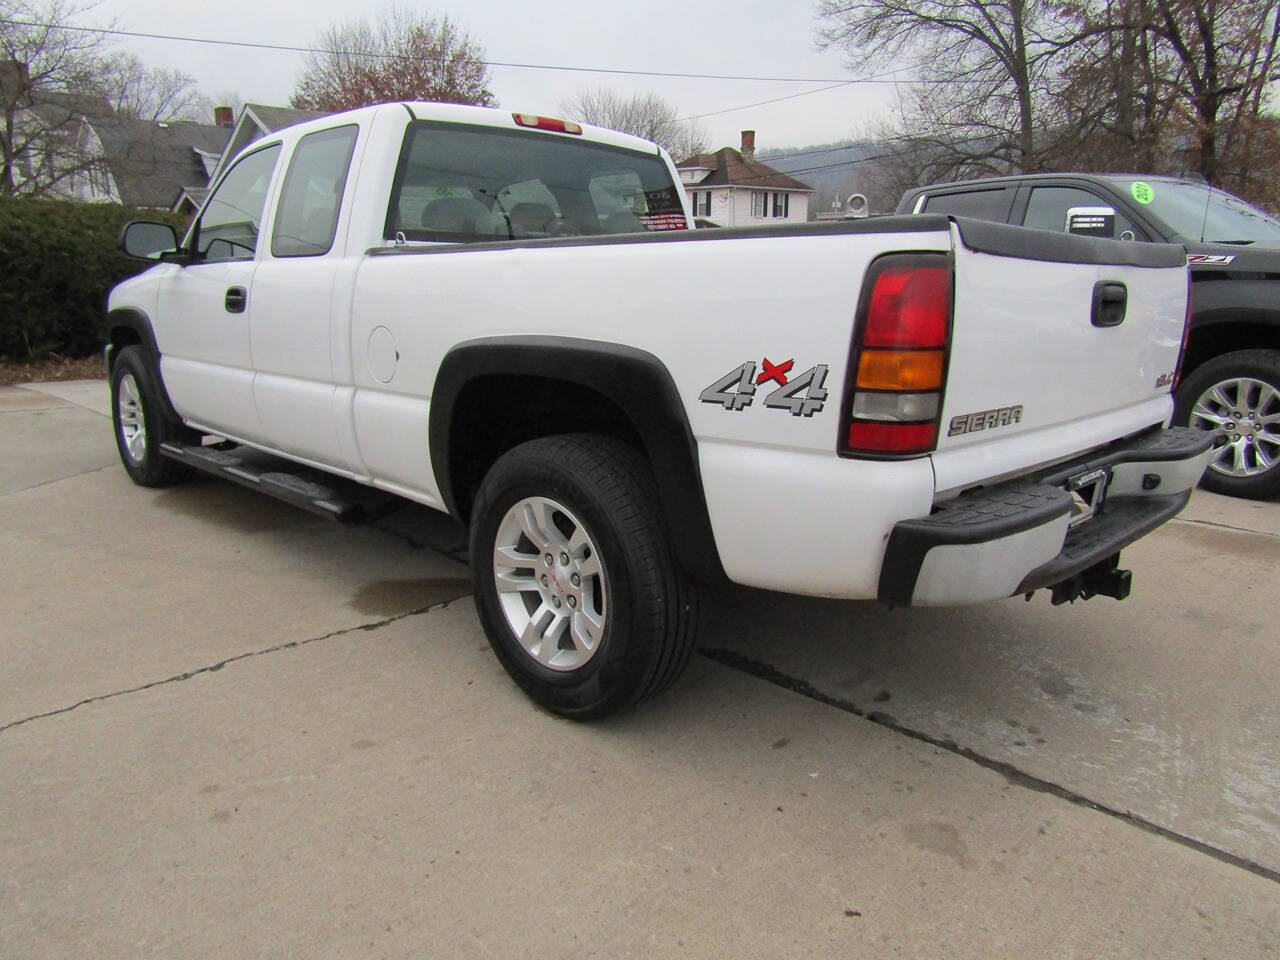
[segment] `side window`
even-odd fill
[[[973,218],[1004,223],[1008,221],[1015,190],[1006,188],[984,189],[929,196],[922,212]]]
[[[347,175],[358,132],[357,125],[348,125],[305,135],[295,147],[284,181],[272,236],[271,252],[274,257],[299,257],[323,255],[332,248]]]
[[[262,216],[273,171],[281,151],[280,143],[242,157],[222,180],[209,200],[197,225],[196,242],[201,258],[207,260],[252,259],[255,253]]]
[[[1073,207],[1087,207],[1108,206],[1114,208],[1114,204],[1087,190],[1071,187],[1034,187],[1031,192],[1023,222],[1023,226],[1065,233],[1067,211]],[[1136,236],[1140,236],[1133,224],[1122,212],[1117,211],[1115,229],[1117,238],[1126,231],[1134,231]]]

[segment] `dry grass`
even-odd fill
[[[99,354],[83,358],[68,358],[53,356],[37,361],[21,363],[0,360],[0,386],[29,382],[44,382],[89,379],[105,379],[104,358]]]

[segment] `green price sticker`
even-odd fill
[[[1154,198],[1154,190],[1148,183],[1140,181],[1136,181],[1131,184],[1130,192],[1134,200],[1142,205],[1150,204]]]

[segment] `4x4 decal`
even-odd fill
[[[704,389],[698,396],[702,402],[722,405],[727,411],[741,411],[753,403],[757,387],[770,381],[778,385],[764,398],[764,406],[788,411],[794,416],[807,418],[821,412],[829,394],[824,385],[828,370],[827,364],[819,364],[792,378],[787,377],[794,365],[794,358],[775,364],[766,357],[759,363],[762,369],[757,378],[757,365],[755,361],[748,361],[735,368]]]

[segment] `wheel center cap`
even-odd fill
[[[1253,423],[1246,419],[1243,419],[1236,423],[1236,432],[1243,436],[1250,436],[1254,431]]]

